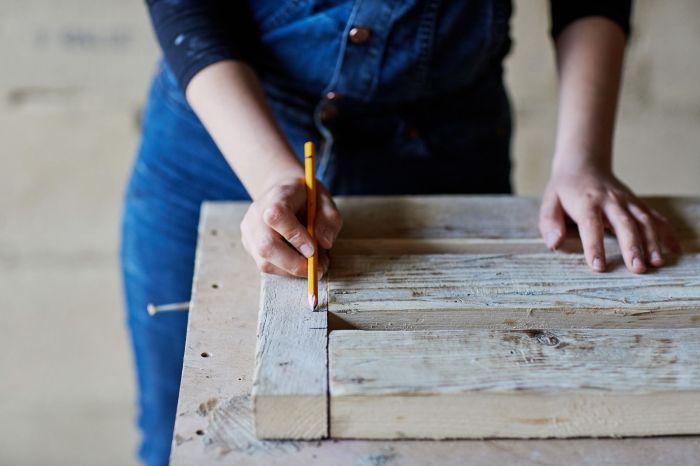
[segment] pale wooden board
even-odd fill
[[[365,331],[336,331],[331,333],[329,346],[331,413],[331,437],[338,438],[400,439],[405,438],[439,438],[629,436],[700,433],[700,329],[625,329],[546,331],[494,331],[472,329],[468,331],[381,332]]]
[[[686,254],[669,260],[669,265],[642,275],[631,274],[619,260],[607,273],[591,272],[580,254],[541,254],[516,254],[367,256],[363,255],[334,257],[329,273],[329,311],[342,322],[335,327],[367,329],[408,330],[424,329],[481,328],[670,327],[700,327],[700,254]]]
[[[551,252],[540,238],[501,239],[502,238],[448,238],[432,239],[428,238],[400,239],[373,238],[365,239],[355,239],[339,238],[334,245],[332,252],[333,257],[344,255],[391,255],[414,254],[482,254],[505,253],[519,253],[526,254]],[[583,253],[580,238],[570,236],[557,248],[556,253]],[[616,238],[607,236],[604,241],[604,248],[607,259],[619,261],[620,249]],[[694,238],[680,238],[680,242],[683,253],[693,253],[700,252],[700,239]],[[570,235],[577,234],[572,231]]]
[[[340,238],[349,239],[388,239],[453,238],[458,239],[467,238],[512,239],[539,238],[538,224],[539,200],[535,198],[504,196],[386,196],[382,197],[363,197],[341,198],[336,201],[345,219]],[[700,203],[696,197],[643,197],[645,201],[669,219],[680,238],[700,238]]]
[[[241,246],[239,224],[249,205],[244,202],[219,202],[204,204],[200,226],[200,235],[182,378],[171,457],[173,465],[211,464],[220,465],[381,465],[386,466],[523,464],[527,465],[558,464],[628,464],[632,465],[695,464],[700,456],[700,436],[614,439],[443,441],[261,441],[254,436],[251,397],[259,303],[259,274],[254,263]],[[366,200],[345,198],[337,200],[343,210],[346,229],[350,224],[358,237],[381,238],[384,233],[373,230],[376,226],[359,217]],[[374,206],[390,208],[392,199],[380,198],[374,200]],[[431,200],[435,207],[449,208],[451,200]],[[696,200],[691,212],[700,212]],[[700,220],[691,225],[700,232]],[[201,352],[209,352],[211,357],[201,358]],[[403,223],[410,230],[410,218]],[[210,286],[215,282],[222,286],[215,289]]]
[[[327,371],[327,325],[325,281],[319,282],[319,304],[315,312],[308,309],[306,280],[264,274],[262,281],[256,362],[252,395],[256,434],[258,438],[273,439],[320,439],[328,436]]]

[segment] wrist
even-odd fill
[[[255,199],[263,195],[275,186],[290,185],[298,183],[303,183],[304,179],[304,172],[301,165],[291,165],[282,169],[270,170],[269,169],[268,174],[263,180],[262,178],[260,186],[256,191],[257,195],[251,196]]]
[[[592,151],[576,149],[568,150],[557,150],[554,156],[551,169],[552,175],[567,174],[595,173],[608,175],[612,173],[612,162],[611,157],[597,153]]]

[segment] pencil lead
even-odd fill
[[[310,308],[312,311],[316,309],[317,305],[317,296],[314,294],[309,294],[308,297],[308,301]]]

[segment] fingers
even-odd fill
[[[318,262],[319,278],[320,279],[327,273],[330,263],[330,258],[327,251],[322,249],[318,258]]]
[[[673,228],[667,218],[662,215],[653,209],[649,208],[649,212],[653,218],[655,223],[660,241],[663,247],[668,251],[675,254],[679,254],[682,252],[680,243]]]
[[[294,183],[276,187],[269,191],[265,197],[253,203],[246,214],[241,224],[242,243],[244,247],[254,259],[259,269],[265,273],[301,277],[307,276],[308,262],[306,256],[311,256],[317,248],[319,278],[327,272],[329,261],[328,254],[320,247],[316,248],[316,244],[297,217],[297,213],[306,205],[304,185]],[[341,223],[337,210],[329,197],[324,202],[324,209],[331,212],[324,215],[331,221],[330,236],[331,242],[335,239]]]
[[[278,233],[298,251],[307,258],[314,254],[314,244],[311,237],[296,215],[297,211],[301,209],[298,205],[300,196],[294,196],[293,193],[279,193],[280,199],[272,199],[268,206],[264,208],[262,215],[264,223]]]
[[[281,269],[288,275],[302,277],[307,276],[307,260],[300,255],[277,235],[270,231],[266,232],[261,232],[252,238],[252,254],[261,271],[265,272],[265,268],[270,269],[274,268]],[[267,273],[276,273],[274,272],[266,272]]]
[[[604,210],[608,220],[614,231],[620,245],[621,252],[625,263],[628,269],[635,273],[645,273],[646,267],[644,253],[644,243],[642,237],[639,232],[635,218],[617,202],[609,202],[604,205]]]
[[[604,238],[604,225],[601,212],[598,206],[593,204],[586,207],[578,217],[574,219],[577,223],[587,264],[594,270],[600,272],[605,271],[606,266],[605,261]]]
[[[316,229],[316,236],[319,244],[322,248],[331,249],[342,227],[342,218],[338,209],[327,191],[324,188],[319,190],[319,195],[317,208]]]
[[[562,242],[565,236],[566,229],[565,222],[565,215],[558,198],[555,192],[549,191],[543,197],[540,209],[539,224],[539,229],[547,247],[551,250],[556,249]]]
[[[661,246],[657,230],[657,226],[649,212],[642,207],[632,203],[628,205],[628,210],[637,222],[638,230],[643,238],[645,249],[645,257],[650,265],[655,267],[659,267],[663,265],[663,260],[661,252]]]

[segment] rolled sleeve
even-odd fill
[[[583,17],[596,16],[601,16],[609,19],[621,27],[625,34],[628,38],[631,31],[631,22],[632,0],[550,0],[551,16],[551,28],[550,33],[554,39],[571,23]]]
[[[211,64],[228,59],[245,60],[247,54],[244,45],[245,30],[249,24],[247,11],[243,7],[237,6],[240,2],[228,0],[147,0],[146,2],[154,29],[166,60],[176,77],[183,92],[192,78],[201,70]]]

